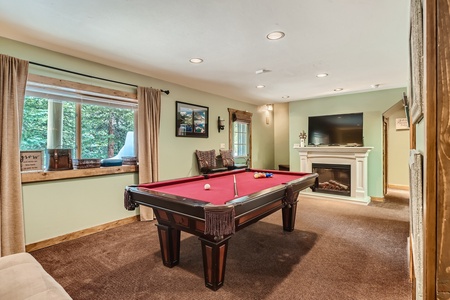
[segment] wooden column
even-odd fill
[[[437,9],[437,52],[436,50],[437,76],[436,106],[437,134],[436,142],[437,150],[436,164],[437,170],[437,180],[435,181],[437,185],[437,237],[436,241],[437,253],[437,276],[436,281],[437,299],[449,299],[450,295],[450,198],[450,97],[450,78],[449,74],[450,70],[450,0],[438,0]]]

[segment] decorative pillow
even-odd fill
[[[206,151],[202,151],[196,150],[196,154],[198,161],[200,170],[205,170],[212,169],[216,168],[216,156],[214,148],[213,150]]]
[[[234,166],[234,159],[232,155],[232,150],[220,150],[220,154],[223,162],[223,166],[226,167],[230,167]]]

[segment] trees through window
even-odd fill
[[[133,99],[122,99],[110,95],[70,89],[59,86],[45,85],[28,81],[24,106],[21,146],[20,150],[71,149],[73,158],[91,158],[102,159],[116,156],[125,144],[128,133],[135,131],[135,112],[137,108],[137,101]],[[127,153],[134,153],[134,149],[128,149]],[[131,143],[132,148],[135,143]],[[47,155],[47,151],[43,152]]]

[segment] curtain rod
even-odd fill
[[[122,82],[108,79],[103,78],[85,74],[68,70],[51,66],[46,65],[30,61],[29,63],[35,65],[48,68],[55,70],[61,71],[73,74],[91,78],[119,84],[135,87],[137,88],[138,86],[136,85]],[[163,90],[161,89],[159,90],[167,95],[169,95],[170,91],[168,90]]]

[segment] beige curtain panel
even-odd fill
[[[20,163],[20,146],[22,123],[24,100],[26,84],[28,73],[28,62],[4,55],[0,54],[0,107],[1,111],[0,126],[0,216],[0,256],[4,256],[25,251],[23,210]]]
[[[138,87],[137,93],[138,103],[138,147],[139,169],[139,183],[145,183],[158,181],[158,157],[160,125],[161,103],[161,91],[152,88]],[[141,221],[153,220],[153,212],[151,208],[143,206],[140,206],[140,217]]]

